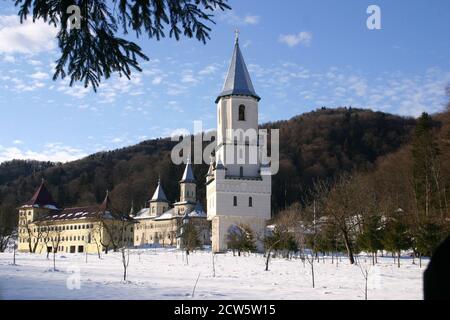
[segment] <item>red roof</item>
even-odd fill
[[[56,203],[53,199],[50,193],[46,187],[45,184],[44,180],[42,180],[41,184],[32,197],[29,201],[24,204],[24,206],[34,206],[38,205],[39,207],[48,206],[52,206],[57,207]]]

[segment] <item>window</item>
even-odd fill
[[[236,206],[237,206],[237,196],[234,196],[233,199],[233,205]]]
[[[239,108],[239,121],[245,121],[245,107],[244,105],[240,105]]]
[[[243,177],[243,168],[241,165],[240,170],[240,177]]]
[[[253,201],[252,197],[249,197],[249,207],[252,207],[253,206],[253,202],[252,199]]]

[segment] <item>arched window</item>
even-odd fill
[[[237,196],[234,196],[233,199],[233,205],[236,206],[237,206]]]
[[[244,105],[240,105],[239,108],[239,121],[245,121],[245,107]]]
[[[252,207],[253,206],[253,202],[252,199],[253,201],[252,197],[249,197],[249,207]]]

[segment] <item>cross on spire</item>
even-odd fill
[[[238,43],[239,37],[240,32],[238,28],[236,28],[235,31],[235,42]]]

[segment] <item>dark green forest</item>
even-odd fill
[[[379,157],[397,150],[409,141],[416,122],[414,119],[401,117],[380,112],[350,108],[327,109],[323,108],[293,118],[289,120],[264,124],[262,128],[276,128],[280,130],[280,169],[278,174],[273,177],[273,186],[272,209],[274,214],[300,199],[301,193],[311,187],[313,181],[332,177],[342,172],[347,172],[359,168],[371,168]],[[153,193],[160,175],[169,200],[174,202],[178,197],[178,181],[182,176],[183,167],[172,164],[169,154],[175,143],[167,139],[147,140],[137,145],[112,151],[97,153],[80,160],[64,164],[14,160],[0,165],[0,200],[2,208],[14,208],[30,198],[43,177],[47,182],[47,186],[61,207],[99,203],[104,197],[106,190],[110,191],[112,200],[118,208],[129,211],[132,201],[136,210],[143,206]],[[194,172],[198,182],[198,197],[205,204],[205,190],[204,181],[208,166],[206,164],[194,166]]]

